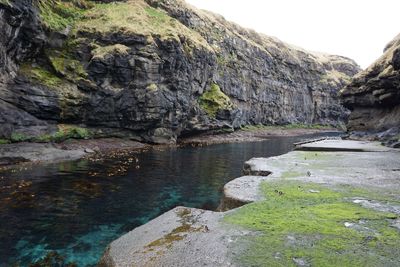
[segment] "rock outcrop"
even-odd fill
[[[344,105],[351,110],[348,126],[349,131],[357,131],[377,133],[378,132],[387,132],[379,135],[377,137],[394,136],[400,133],[400,35],[399,35],[387,45],[382,56],[378,60],[365,70],[354,77],[350,84],[345,87],[341,92]]]
[[[336,125],[346,120],[347,112],[338,102],[337,91],[345,85],[360,68],[352,60],[341,57],[308,52],[286,44],[274,38],[262,35],[228,22],[220,16],[193,8],[181,0],[91,1],[40,0],[32,1],[0,0],[0,138],[9,139],[11,135],[38,136],[55,134],[58,124],[71,124],[89,128],[94,135],[107,136],[124,136],[157,143],[175,142],[178,136],[212,129],[235,128],[248,124],[266,124],[311,123]]]

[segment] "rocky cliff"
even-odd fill
[[[345,106],[352,110],[349,118],[348,129],[351,131],[358,131],[374,133],[384,132],[377,137],[393,137],[400,133],[400,39],[400,34],[388,44],[384,50],[384,54],[374,63],[369,67],[355,76],[349,85],[344,88],[340,93]]]
[[[89,129],[91,134],[98,136],[125,136],[157,143],[174,142],[178,136],[211,129],[236,128],[248,124],[263,124],[312,123],[336,125],[346,120],[347,112],[338,102],[337,91],[346,85],[359,68],[352,60],[341,57],[308,52],[286,44],[274,38],[262,35],[229,22],[220,16],[191,7],[181,0],[90,1],[84,0],[0,0],[0,138],[49,140],[65,128],[65,124],[80,125],[68,133],[81,135],[83,130]]]

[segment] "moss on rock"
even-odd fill
[[[321,185],[287,181],[283,182],[267,182],[262,188],[266,200],[247,205],[232,214],[225,217],[227,222],[251,229],[261,233],[249,239],[250,247],[238,258],[244,266],[296,266],[300,260],[311,266],[385,266],[390,263],[399,263],[400,250],[397,245],[400,239],[400,232],[390,226],[390,220],[397,218],[396,214],[364,208],[350,201],[350,197],[362,197],[362,191],[358,190],[356,195],[348,188],[341,188],[337,190],[328,189]]]
[[[20,73],[27,77],[29,79],[33,82],[34,82],[45,85],[48,87],[52,88],[57,87],[63,84],[63,80],[48,70],[40,66],[34,65],[27,63],[25,63],[20,66]]]
[[[234,107],[230,99],[227,95],[223,93],[218,85],[214,83],[213,82],[210,88],[210,89],[204,92],[199,99],[199,104],[202,109],[211,117],[215,117],[217,112],[220,110],[230,110]]]

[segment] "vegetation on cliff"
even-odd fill
[[[218,111],[225,110],[229,110],[233,108],[233,105],[230,99],[227,95],[223,93],[218,85],[214,83],[212,83],[210,89],[203,93],[199,99],[199,103],[201,108],[211,117],[215,117]]]

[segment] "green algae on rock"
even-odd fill
[[[286,182],[265,182],[262,187],[262,191],[265,196],[265,200],[247,205],[224,218],[226,222],[244,227],[260,233],[255,236],[247,237],[245,242],[249,246],[238,258],[239,262],[246,266],[295,266],[299,261],[312,266],[385,266],[399,264],[400,250],[397,245],[400,235],[399,231],[390,226],[390,222],[399,216],[393,213],[376,211],[359,206],[351,201],[351,197],[359,197],[368,196],[367,192],[360,190],[354,192],[348,187],[339,187],[335,189],[329,189],[323,185],[294,181]]]

